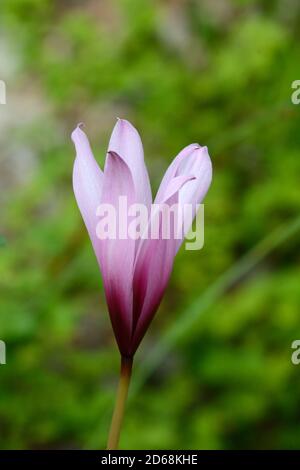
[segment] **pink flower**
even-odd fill
[[[133,357],[161,301],[171,273],[175,256],[184,238],[184,233],[179,240],[172,234],[168,240],[164,238],[159,227],[159,238],[135,239],[131,238],[99,239],[96,232],[98,222],[97,209],[101,204],[110,204],[118,211],[119,196],[127,196],[128,205],[142,203],[150,211],[153,203],[148,173],[144,161],[142,142],[136,129],[126,120],[118,120],[114,129],[109,143],[104,172],[99,167],[93,156],[88,140],[80,125],[72,132],[72,139],[76,148],[76,156],[73,173],[73,186],[76,199],[87,229],[102,273],[105,292],[111,321],[120,352],[123,357]],[[154,202],[170,206],[177,202],[179,208],[185,204],[192,204],[194,216],[197,206],[203,199],[210,185],[212,176],[212,167],[207,148],[192,144],[183,149],[173,161],[165,173]],[[152,222],[150,215],[149,222],[150,227]],[[162,224],[163,216],[158,223]]]

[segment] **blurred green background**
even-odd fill
[[[181,250],[177,257],[172,278],[161,307],[136,356],[134,378],[121,440],[122,449],[187,449],[300,448],[300,368],[291,363],[291,342],[300,337],[299,241],[300,165],[300,107],[291,103],[291,83],[300,77],[300,4],[298,0],[148,0],[52,0],[0,0],[0,78],[7,83],[7,105],[0,105],[0,235],[0,338],[7,344],[7,364],[0,366],[0,445],[1,449],[104,448],[116,390],[119,359],[107,313],[98,267],[73,195],[71,180],[74,151],[69,135],[78,121],[84,121],[99,163],[103,163],[108,140],[117,116],[129,119],[141,133],[154,192],[168,164],[183,147],[192,142],[208,145],[214,168],[213,184],[205,201],[205,248],[197,252]]]

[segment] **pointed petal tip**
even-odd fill
[[[208,153],[208,147],[205,145],[201,145],[198,143],[194,143],[189,146],[192,150],[192,151],[196,151],[198,150],[204,153]]]
[[[204,159],[209,159],[207,160],[211,161],[207,146],[203,146],[197,145],[199,146],[195,147],[194,151],[197,152],[197,157],[206,160]]]
[[[85,126],[86,125],[82,122],[79,122],[76,127],[73,131],[71,135],[71,139],[75,144],[79,136],[85,135],[84,131],[83,130]]]
[[[117,117],[116,127],[118,126],[122,126],[122,127],[130,129],[136,132],[137,132],[134,126],[128,120],[123,118]]]
[[[117,121],[116,125],[123,125],[127,126],[134,127],[128,120],[123,118],[117,117]]]
[[[206,146],[201,145],[198,143],[194,143],[196,144],[192,144],[194,145],[194,149],[196,150],[200,150],[206,152],[204,151],[208,151],[208,147]]]

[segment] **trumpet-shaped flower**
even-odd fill
[[[104,239],[97,237],[98,209],[101,204],[110,204],[115,208],[120,224],[125,215],[121,213],[118,202],[120,197],[126,197],[128,205],[143,204],[150,213],[153,203],[148,173],[145,165],[142,142],[136,129],[127,120],[119,119],[116,124],[109,143],[104,170],[100,169],[94,157],[87,138],[80,125],[72,132],[72,139],[76,148],[76,156],[73,173],[73,186],[76,199],[91,240],[102,274],[107,303],[112,325],[121,355],[125,357],[133,357],[161,301],[171,273],[175,256],[186,233],[186,226],[179,237],[172,230],[168,239],[162,236],[162,226],[164,222],[164,213],[158,219],[158,238],[144,237],[109,237]],[[175,204],[178,211],[186,204],[191,204],[193,217],[196,212],[197,206],[203,199],[209,187],[212,176],[212,167],[207,148],[196,144],[191,144],[183,149],[173,161],[163,177],[154,202],[156,206],[170,207]],[[153,222],[153,214],[147,220],[150,227]],[[185,224],[182,217],[180,224]]]

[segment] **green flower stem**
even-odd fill
[[[121,428],[123,420],[125,407],[132,372],[133,358],[121,357],[121,367],[120,376],[117,393],[116,399],[115,406],[112,419],[110,429],[107,446],[107,450],[116,450],[118,447],[119,440]]]

